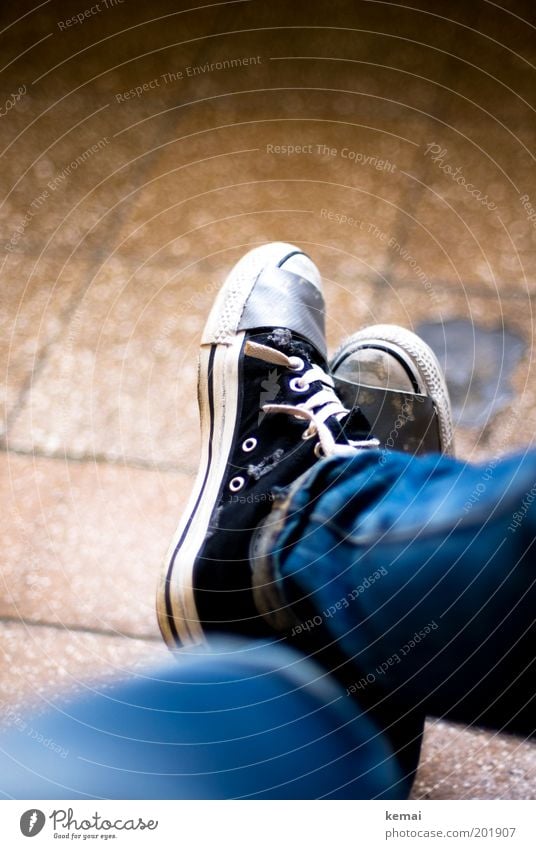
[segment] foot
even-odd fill
[[[372,431],[385,449],[417,454],[436,452],[454,454],[452,414],[448,390],[439,364],[432,350],[419,336],[401,327],[386,324],[372,326],[357,332],[342,343],[332,359],[330,367],[338,396],[348,408],[359,407],[371,424]]]
[[[453,454],[453,430],[451,408],[448,391],[439,363],[429,346],[414,333],[396,325],[375,325],[357,332],[343,342],[331,360],[330,369],[338,396],[348,409],[358,409],[370,423],[371,431],[381,444],[380,465],[390,449],[416,455],[431,452]],[[277,547],[278,538],[286,523],[289,511],[293,511],[294,496],[300,486],[300,480],[289,488],[285,498],[280,499],[255,533],[252,549],[253,595],[256,607],[273,630],[288,634],[299,622],[283,597],[274,572],[271,554]]]
[[[250,251],[230,272],[215,302],[203,334],[200,354],[198,392],[201,423],[202,453],[199,472],[186,510],[172,542],[157,597],[158,618],[163,637],[170,646],[203,641],[214,629],[256,635],[267,629],[253,602],[249,550],[254,529],[268,515],[278,491],[292,483],[322,457],[335,453],[354,453],[359,447],[378,446],[377,440],[368,441],[370,428],[358,410],[349,414],[335,394],[327,368],[324,328],[324,306],[319,271],[304,253],[290,244],[272,243]]]

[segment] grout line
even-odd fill
[[[68,633],[79,633],[118,638],[124,638],[151,643],[159,643],[162,641],[160,636],[141,635],[110,628],[93,628],[80,625],[66,625],[62,623],[28,619],[21,617],[6,615],[0,615],[0,623],[23,625],[29,627],[46,628],[50,628]]]
[[[195,476],[195,468],[178,464],[162,462],[153,462],[139,458],[114,458],[104,454],[71,455],[67,452],[57,453],[47,453],[34,448],[15,448],[0,443],[0,454],[11,454],[19,456],[32,457],[54,461],[63,461],[83,464],[87,463],[104,464],[123,467],[127,469],[136,469],[175,474],[179,473]]]

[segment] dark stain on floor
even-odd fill
[[[424,322],[417,327],[416,332],[432,347],[445,373],[451,399],[455,425],[462,427],[483,427],[499,412],[511,403],[514,398],[512,376],[526,349],[525,341],[516,332],[501,326],[489,330],[464,318],[442,322]]]

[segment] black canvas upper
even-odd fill
[[[249,549],[252,533],[261,520],[269,513],[275,496],[292,483],[319,459],[314,450],[317,438],[301,439],[309,423],[286,413],[264,413],[261,406],[266,403],[299,405],[324,387],[320,381],[313,382],[306,393],[293,390],[291,380],[301,374],[247,355],[243,349],[248,340],[279,350],[288,356],[300,356],[304,361],[306,370],[315,363],[326,370],[327,364],[314,347],[298,336],[283,328],[273,328],[246,334],[240,360],[240,368],[238,412],[232,450],[205,541],[196,561],[194,571],[194,588],[196,605],[205,629],[221,629],[231,623],[234,632],[264,632],[266,626],[260,620],[252,600]],[[368,423],[357,410],[340,423],[333,417],[328,424],[337,440],[368,438],[370,430]],[[250,451],[243,451],[244,440],[257,439],[257,445]],[[229,488],[230,482],[244,479],[244,485],[236,492]]]

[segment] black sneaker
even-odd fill
[[[370,423],[373,432],[384,448],[417,455],[433,452],[454,454],[454,446],[452,412],[448,389],[440,366],[430,346],[415,333],[396,325],[383,324],[370,326],[355,333],[343,342],[331,360],[330,367],[337,394],[347,408],[359,407]]]
[[[365,418],[380,447],[378,462],[383,463],[390,450],[414,454],[437,453],[454,454],[452,413],[448,390],[441,368],[431,348],[417,335],[399,326],[386,324],[367,327],[355,333],[342,343],[330,362],[330,369],[338,396],[347,409],[358,409]],[[289,633],[300,622],[281,594],[280,585],[274,572],[271,554],[276,548],[279,535],[286,524],[289,511],[293,511],[293,497],[302,483],[299,479],[289,488],[257,530],[254,537],[253,578],[253,595],[256,608],[274,631]]]
[[[335,394],[327,368],[324,328],[324,307],[320,276],[313,262],[295,246],[275,242],[249,251],[230,272],[213,306],[202,337],[198,387],[201,424],[202,453],[199,471],[188,505],[172,543],[157,598],[158,618],[163,637],[170,646],[202,641],[214,630],[225,630],[252,635],[265,633],[266,625],[253,603],[249,550],[253,531],[270,511],[274,498],[321,458],[336,453],[351,454],[360,447],[377,446],[365,418],[356,410],[349,414]]]

